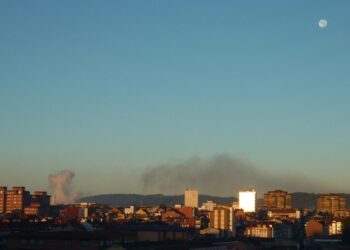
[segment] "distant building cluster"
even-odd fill
[[[238,199],[226,204],[221,204],[210,200],[201,202],[198,190],[190,189],[184,190],[183,204],[165,205],[160,204],[153,206],[131,204],[125,207],[91,203],[80,203],[64,205],[50,205],[50,196],[45,192],[35,192],[31,194],[23,187],[13,187],[11,191],[4,187],[0,187],[0,250],[2,242],[7,245],[8,249],[57,249],[49,246],[59,244],[60,239],[68,244],[63,249],[109,249],[117,244],[119,247],[132,245],[157,243],[165,245],[158,249],[168,249],[169,242],[200,242],[200,238],[213,243],[208,249],[250,249],[247,240],[254,239],[256,249],[298,249],[293,247],[305,245],[305,249],[316,249],[315,240],[322,240],[322,242],[338,242],[343,234],[344,222],[349,216],[344,195],[330,194],[319,195],[314,209],[310,208],[294,208],[291,194],[282,190],[273,190],[265,193],[262,200],[258,200],[256,189],[239,190]],[[223,239],[235,239],[224,248],[218,248],[215,242]],[[188,249],[197,249],[195,245]]]

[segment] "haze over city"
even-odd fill
[[[335,192],[350,193],[349,177],[350,120],[348,108],[350,104],[350,36],[349,1],[263,1],[103,1],[57,1],[2,1],[0,5],[0,183],[4,186],[25,186],[30,190],[49,190],[60,184],[60,174],[64,174],[70,201],[79,196],[104,193],[179,194],[188,186],[207,194],[236,196],[239,189],[254,187],[259,194],[279,187],[290,192],[301,191],[322,193]]]

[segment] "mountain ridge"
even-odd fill
[[[124,207],[132,205],[139,206],[152,206],[161,204],[168,205],[183,204],[184,198],[183,194],[177,195],[149,194],[151,195],[133,194],[103,194],[97,195],[84,197],[80,198],[77,202],[91,202],[105,204],[113,206],[119,206]],[[291,193],[292,199],[292,208],[305,208],[314,209],[316,206],[317,197],[322,194],[300,192]],[[214,202],[218,204],[228,204],[239,200],[233,196],[222,197],[213,195],[199,194],[199,205],[209,200]],[[338,193],[339,195],[343,195],[347,201],[347,207],[350,207],[350,194]],[[261,198],[257,200],[257,204],[262,205],[264,200]]]
[[[106,204],[114,206],[126,206],[133,205],[140,206],[138,205],[152,206],[160,204],[169,205],[182,204],[184,199],[182,195],[174,195],[152,194],[148,195],[134,194],[100,194],[102,195],[97,195],[79,198],[79,202],[92,202]],[[199,205],[209,200],[219,204],[228,204],[234,201],[238,201],[236,197],[222,197],[210,195],[203,194],[199,194]]]

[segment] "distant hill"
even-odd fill
[[[138,206],[143,205],[148,206],[152,206],[160,204],[169,205],[179,204],[183,204],[183,195],[169,195],[155,194],[151,195],[129,194],[106,194],[102,195],[98,195],[80,198],[79,202],[91,202],[103,204],[107,204],[113,206],[120,206],[124,207],[132,205]],[[316,207],[316,201],[319,194],[311,193],[298,192],[294,193],[291,193],[292,197],[292,208],[308,208],[312,209]],[[218,204],[228,204],[238,200],[236,197],[224,197],[214,196],[202,194],[203,195],[199,195],[199,205],[206,201],[210,200]],[[350,208],[350,194],[341,194],[347,198],[347,207]],[[257,204],[262,206],[263,202],[263,199],[258,199]]]
[[[91,202],[110,205],[115,206],[121,206],[123,207],[133,205],[137,206],[141,205],[152,206],[160,204],[169,205],[179,204],[183,204],[184,200],[183,195],[168,195],[156,194],[150,195],[128,194],[105,194],[103,195],[99,195],[80,198],[79,202]],[[228,204],[238,200],[234,197],[221,197],[206,195],[199,195],[199,202],[200,206],[204,202],[210,200],[218,204]]]

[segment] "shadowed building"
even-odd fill
[[[6,211],[6,201],[7,187],[0,187],[0,214],[3,213],[7,212]]]
[[[305,225],[305,229],[306,237],[308,238],[320,236],[324,234],[324,230],[323,225],[322,223],[316,220],[309,220]]]
[[[121,238],[121,237],[116,234],[111,234],[113,233],[103,231],[95,232],[74,231],[66,232],[63,231],[59,232],[43,232],[27,231],[23,231],[10,235],[7,239],[8,245],[7,249],[12,250],[20,250],[24,249],[31,250],[63,250],[61,249],[70,250],[104,250],[112,246],[112,242]]]
[[[291,196],[288,192],[280,190],[276,190],[274,191],[270,191],[264,194],[264,207],[265,207],[269,209],[291,209]]]
[[[24,209],[24,213],[27,215],[30,215],[43,216],[47,215],[49,211],[50,201],[50,197],[51,196],[47,195],[47,192],[41,191],[36,191],[31,197],[30,205]]]
[[[187,210],[187,211],[182,208],[181,213],[180,211],[176,209],[171,208],[162,214],[162,221],[169,225],[177,225],[183,228],[191,228],[195,227],[195,218],[193,215],[194,213]],[[186,209],[192,209],[188,207],[187,207]]]

